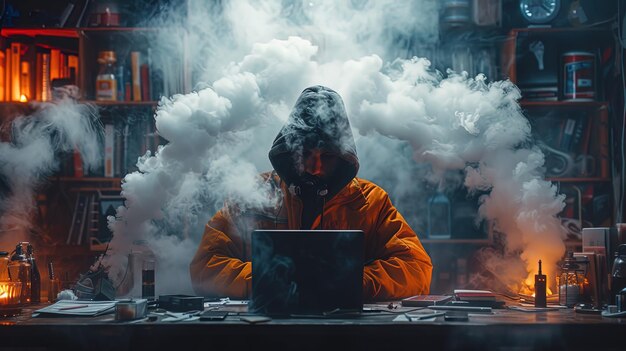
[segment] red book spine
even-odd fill
[[[141,89],[142,99],[140,100],[145,101],[150,101],[151,99],[150,86],[150,79],[149,66],[146,64],[142,64],[140,67]]]
[[[80,153],[78,150],[74,150],[73,156],[74,166],[74,177],[84,177],[83,161]]]

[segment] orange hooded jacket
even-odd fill
[[[372,182],[355,177],[359,167],[354,141],[342,101],[337,93],[325,87],[316,86],[305,89],[296,103],[289,119],[276,138],[269,155],[275,171],[262,174],[261,179],[273,206],[261,208],[245,208],[229,202],[206,224],[204,235],[190,266],[193,287],[199,295],[224,296],[245,299],[251,294],[251,232],[255,229],[357,229],[364,230],[365,242],[363,287],[364,301],[391,300],[429,292],[432,269],[431,261],[413,230],[392,204],[386,192]],[[325,196],[320,195],[318,180],[308,181],[297,161],[303,150],[317,148],[339,156],[341,163],[331,180],[323,185]]]

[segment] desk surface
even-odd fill
[[[469,322],[448,322],[441,316],[430,320],[409,322],[403,315],[408,311],[413,315],[433,311],[408,308],[387,309],[387,305],[371,305],[377,312],[369,312],[358,318],[343,319],[285,318],[258,324],[251,324],[241,321],[240,317],[247,314],[240,308],[228,308],[232,313],[223,321],[182,321],[176,322],[150,321],[116,322],[112,314],[95,317],[67,318],[31,317],[34,308],[24,308],[20,316],[1,320],[0,337],[5,347],[32,347],[46,349],[134,350],[138,349],[201,350],[221,348],[226,350],[280,348],[301,349],[373,349],[384,350],[397,347],[454,350],[622,350],[626,350],[626,318],[607,318],[602,316],[576,313],[572,309],[537,312],[524,312],[505,309],[494,309],[492,314],[469,314]]]

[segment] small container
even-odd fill
[[[135,319],[144,318],[147,314],[147,299],[132,299],[130,300],[120,300],[116,303],[115,310],[115,320],[120,321],[134,320]]]
[[[429,199],[427,208],[428,230],[428,237],[432,239],[451,239],[451,205],[449,199],[443,193],[439,192]]]
[[[155,296],[155,273],[156,261],[152,258],[147,258],[143,260],[142,275],[142,298],[154,300]]]
[[[8,271],[9,265],[9,253],[5,251],[0,251],[0,282],[6,281],[10,281],[9,270]]]
[[[180,295],[160,295],[158,300],[159,302],[159,307],[173,312],[184,312],[193,311],[197,310],[200,311],[204,310],[204,299],[202,296]]]
[[[22,244],[24,243],[18,243],[8,265],[9,275],[12,282],[17,282],[21,283],[20,304],[26,304],[31,302],[31,266],[26,257],[23,251]]]
[[[587,101],[593,101],[595,97],[595,54],[588,52],[567,52],[562,55],[563,73],[562,90],[563,100]]]
[[[98,62],[100,66],[98,74],[96,78],[96,100],[101,101],[117,101],[117,82],[115,74],[115,68],[116,56],[114,51],[100,51],[98,58]]]
[[[568,252],[568,255],[561,266],[561,272],[558,278],[557,282],[559,298],[559,304],[563,306],[572,307],[581,301],[583,286],[585,279],[585,273],[583,268],[576,261],[573,255],[573,252]]]
[[[622,290],[617,294],[615,299],[617,308],[617,312],[626,312],[626,288]]]
[[[60,291],[60,280],[56,278],[53,278],[48,281],[48,291],[47,295],[48,297],[47,301],[50,302],[55,302]]]

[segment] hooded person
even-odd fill
[[[243,299],[250,298],[252,278],[250,236],[253,229],[356,229],[364,231],[365,257],[363,276],[364,301],[379,301],[396,299],[421,294],[428,294],[432,270],[431,260],[414,232],[391,202],[386,192],[374,183],[356,177],[359,167],[355,144],[343,102],[338,93],[324,86],[313,86],[304,90],[298,99],[287,121],[275,139],[269,153],[269,158],[274,170],[260,175],[268,190],[268,197],[274,205],[266,208],[243,209],[227,201],[222,209],[207,223],[203,237],[189,268],[195,292],[205,296],[224,296]]]

